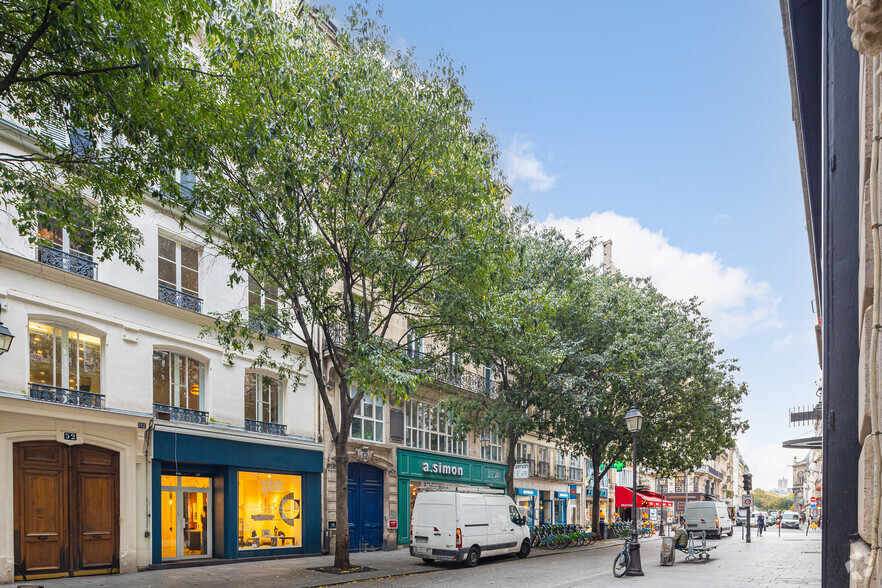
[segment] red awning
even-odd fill
[[[673,508],[673,503],[652,492],[637,490],[638,508],[661,508],[662,502],[666,508]],[[615,508],[624,508],[633,507],[633,499],[631,489],[624,486],[616,486],[615,493]]]

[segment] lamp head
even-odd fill
[[[625,422],[628,429],[632,434],[638,433],[642,429],[643,421],[643,416],[636,407],[631,407],[624,417]]]

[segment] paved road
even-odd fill
[[[612,562],[621,544],[610,541],[590,547],[556,551],[538,550],[524,561],[513,557],[489,558],[473,569],[443,565],[429,565],[409,556],[406,550],[352,555],[352,563],[371,566],[375,570],[343,577],[308,569],[333,564],[331,556],[277,560],[149,571],[135,574],[36,581],[47,588],[92,588],[229,587],[258,588],[279,586],[304,588],[313,586],[362,584],[364,588],[427,586],[475,587],[482,586],[522,586],[560,588],[607,585],[611,582],[620,585],[672,586],[706,588],[710,586],[820,586],[820,531],[793,530],[769,531],[748,545],[740,537],[740,529],[736,528],[735,537],[710,542],[718,546],[709,562],[685,563],[681,554],[673,567],[660,567],[659,562],[660,541],[657,537],[642,544],[644,576],[615,579],[612,575]]]
[[[659,565],[659,541],[650,542],[642,551],[645,576],[616,579],[612,576],[612,562],[618,550],[617,545],[581,553],[556,552],[553,556],[521,560],[503,558],[484,563],[473,569],[458,569],[443,573],[376,581],[370,584],[386,587],[440,586],[528,586],[554,588],[566,588],[588,586],[666,586],[706,588],[710,586],[764,586],[807,587],[820,586],[821,554],[820,530],[811,530],[807,538],[804,530],[782,530],[780,538],[776,531],[768,531],[761,537],[754,537],[750,545],[741,540],[740,528],[736,528],[735,536],[710,543],[718,546],[709,562],[686,563],[679,552],[675,566],[663,567]]]

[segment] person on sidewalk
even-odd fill
[[[676,549],[685,549],[688,545],[688,533],[685,528],[685,526],[681,525],[677,529],[674,535],[674,544]]]
[[[758,515],[757,522],[757,526],[758,536],[762,536],[764,528],[765,521],[765,517],[762,513]]]

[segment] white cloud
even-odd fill
[[[789,334],[784,337],[777,339],[773,342],[772,347],[773,350],[782,350],[788,347],[792,344],[793,340],[792,334]]]
[[[714,253],[693,253],[671,245],[661,231],[655,232],[641,226],[636,219],[618,215],[613,210],[576,219],[551,215],[543,222],[556,227],[572,237],[578,230],[585,236],[613,240],[612,260],[623,274],[651,278],[662,292],[675,299],[686,299],[696,296],[702,301],[702,313],[712,320],[711,328],[719,342],[741,338],[749,333],[782,325],[777,310],[780,300],[767,282],[755,280],[746,268],[726,266]]]
[[[712,220],[713,223],[717,223],[725,221],[731,220],[731,216],[722,213],[714,216]]]
[[[532,192],[545,192],[554,187],[557,177],[548,173],[545,169],[544,164],[531,152],[533,143],[515,136],[507,148],[503,150],[501,157],[502,168],[510,182],[526,182]]]

